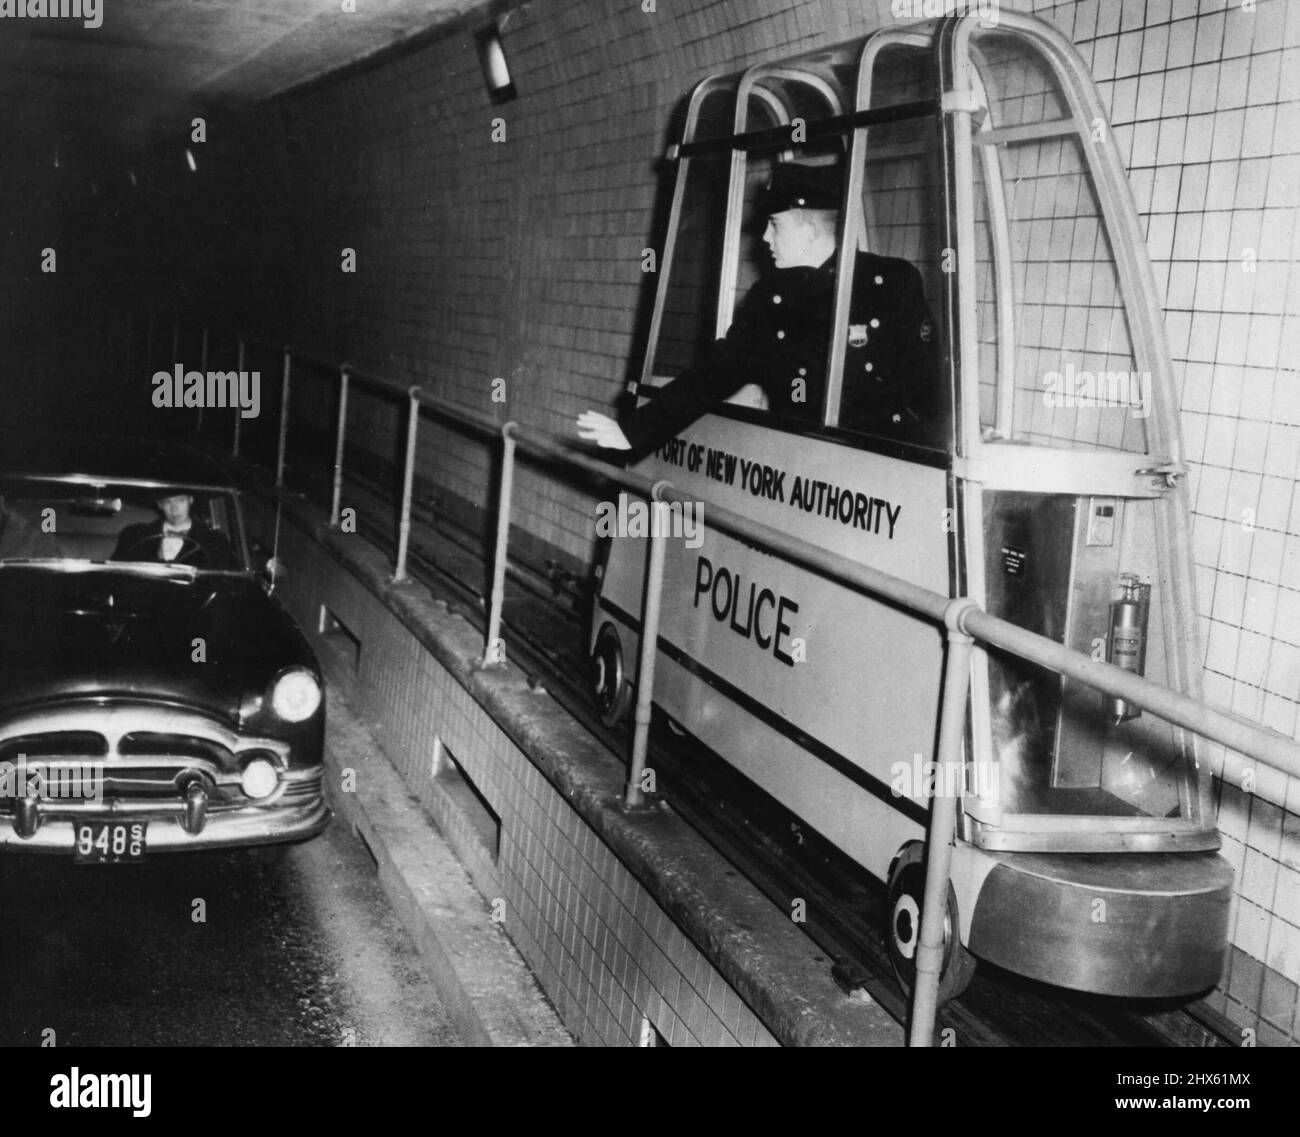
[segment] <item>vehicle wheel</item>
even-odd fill
[[[915,982],[915,958],[919,940],[921,912],[925,881],[924,846],[921,842],[913,842],[904,847],[891,869],[888,886],[888,926],[886,938],[890,959],[899,982],[910,996]],[[949,883],[944,927],[944,954],[937,1001],[940,1006],[961,994],[969,984],[975,972],[976,960],[960,942],[958,912],[955,891]]]
[[[627,680],[621,641],[617,631],[611,624],[607,623],[601,627],[591,654],[591,678],[593,691],[602,722],[609,727],[615,726],[625,718],[631,706],[633,695]]]

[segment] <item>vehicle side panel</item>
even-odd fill
[[[666,712],[803,819],[880,876],[902,842],[920,834],[927,806],[915,773],[934,758],[943,654],[943,638],[938,626],[760,551],[708,525],[707,506],[701,545],[688,548],[689,532],[668,540],[655,700]],[[638,469],[668,479],[685,493],[706,496],[749,518],[946,594],[949,589],[946,472],[814,439],[796,440],[750,423],[709,415]],[[634,679],[647,541],[626,536],[615,539],[602,585],[601,620],[615,618],[622,632],[629,677]],[[818,482],[851,493],[852,508],[823,517],[829,489],[815,490]],[[892,788],[900,762],[907,770],[901,798]],[[801,503],[810,491],[823,505],[806,512]]]

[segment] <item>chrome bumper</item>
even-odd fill
[[[79,811],[78,817],[57,816],[40,819],[35,832],[29,837],[19,836],[14,819],[5,818],[0,824],[0,850],[16,853],[72,854],[75,840],[75,825],[80,821],[144,820],[149,823],[145,855],[239,847],[297,841],[314,836],[326,828],[331,813],[321,795],[290,805],[278,804],[271,807],[254,806],[208,814],[202,829],[197,835],[187,831],[183,811],[174,805],[164,814],[122,808]]]
[[[88,822],[148,821],[146,854],[290,842],[314,836],[328,824],[329,812],[324,798],[322,765],[292,768],[289,744],[279,739],[247,736],[194,711],[123,700],[109,705],[85,704],[36,709],[0,724],[0,749],[59,737],[58,732],[77,732],[96,742],[96,752],[77,756],[37,753],[20,769],[5,761],[8,786],[0,800],[0,849],[11,852],[72,853],[76,824]],[[254,754],[273,765],[278,783],[267,797],[249,799],[241,789],[241,763]],[[126,744],[145,737],[180,743],[181,750],[128,750]],[[38,767],[46,784],[30,787]],[[19,774],[29,777],[26,786],[16,785]]]

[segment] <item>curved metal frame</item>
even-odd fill
[[[670,210],[664,248],[659,267],[660,276],[653,303],[650,328],[640,382],[647,385],[652,376],[671,270],[676,250],[676,240],[691,161],[691,157],[681,157],[678,161],[678,168]],[[669,159],[675,157],[680,145],[693,141],[699,116],[704,100],[716,90],[723,88],[730,77],[711,76],[699,82],[694,89],[690,98],[681,143],[669,148]]]
[[[960,451],[976,460],[955,465],[967,479],[966,505],[969,522],[982,532],[979,488],[996,485],[1075,492],[1082,483],[1093,493],[1160,499],[1154,511],[1159,547],[1191,548],[1186,493],[1175,477],[1159,485],[1152,472],[1182,469],[1182,448],[1158,298],[1128,184],[1108,123],[1098,142],[1090,127],[1107,121],[1093,85],[1069,42],[1050,26],[1030,17],[1007,12],[996,29],[983,28],[975,16],[954,16],[940,23],[935,42],[952,113],[945,116],[946,147],[953,164],[952,196],[958,266],[954,309],[962,327],[957,375],[979,359],[972,258],[962,251],[975,248],[971,157],[976,147],[971,121],[983,91],[973,39],[983,34],[1020,36],[1049,67],[1073,116],[1070,134],[1080,143],[1114,259],[1125,313],[1131,322],[1135,363],[1152,375],[1155,404],[1148,421],[1147,455],[1050,448],[1061,484],[1044,486],[1042,464],[1034,463],[1034,480],[1013,473],[1037,448],[989,446],[980,436],[977,377],[962,386]],[[1191,694],[1200,694],[1199,654],[1196,645],[1194,580],[1186,558],[1175,557],[1163,567],[1170,589],[1165,644],[1170,677]],[[1188,817],[1171,826],[1171,843],[1182,848],[1179,835],[1205,831],[1213,813],[1207,777],[1199,768],[1195,738],[1182,732],[1175,742],[1183,748],[1196,797]],[[991,451],[1005,451],[1004,469],[1011,477],[989,479],[983,455]],[[987,678],[977,665],[975,679],[977,709],[987,704]],[[983,596],[982,564],[970,564],[972,595]],[[986,824],[994,820],[990,811],[976,807]],[[985,161],[990,147],[978,146]],[[1116,829],[1142,828],[1121,823]],[[999,291],[1000,307],[1007,298]]]
[[[859,57],[854,110],[871,110],[871,86],[877,56],[887,47],[903,45],[924,50],[931,42],[930,36],[905,28],[879,31],[867,37]],[[843,268],[850,263],[849,251],[860,247],[858,242],[866,238],[865,219],[860,208],[841,209],[842,223],[837,255],[841,269],[837,276],[832,329],[847,327],[853,286],[852,274]],[[823,418],[824,426],[838,423],[842,395],[845,348],[844,335],[832,335]],[[863,188],[867,127],[859,127],[853,130],[848,160],[848,175],[845,186],[845,203],[854,204],[863,202]]]

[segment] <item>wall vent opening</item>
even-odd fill
[[[361,649],[361,641],[327,606],[321,605],[319,614],[318,629],[322,653],[327,655],[332,662],[354,675],[359,672]]]
[[[452,804],[465,819],[475,838],[496,864],[500,850],[501,820],[449,749],[439,740],[436,747],[433,778]]]

